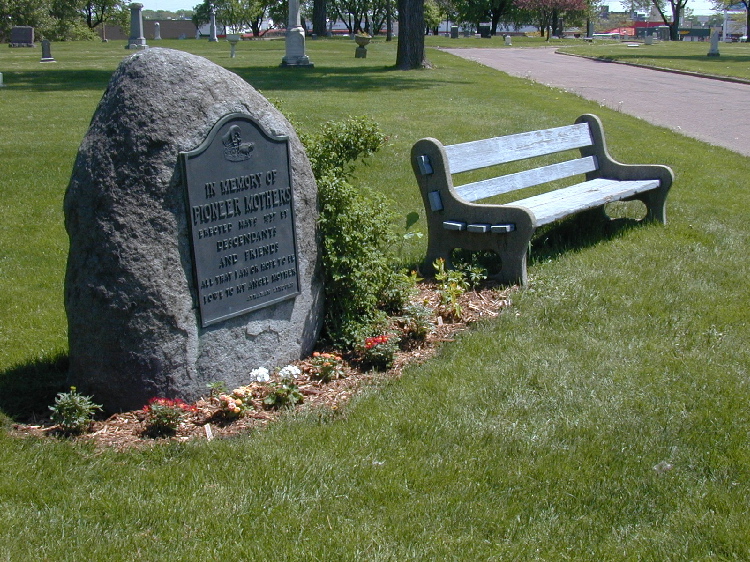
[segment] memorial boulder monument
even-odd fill
[[[322,324],[323,288],[317,236],[317,190],[309,162],[292,126],[271,104],[241,78],[203,58],[174,50],[151,48],[127,58],[113,75],[79,150],[64,204],[70,247],[65,284],[70,353],[70,383],[91,394],[110,411],[137,409],[154,396],[194,400],[205,393],[208,382],[223,381],[230,387],[250,382],[250,370],[263,366],[271,369],[311,353]]]

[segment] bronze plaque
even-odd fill
[[[187,194],[191,242],[198,303],[203,327],[294,297],[300,293],[298,275],[292,183],[288,137],[273,137],[249,116],[242,114],[231,114],[222,118],[213,128],[204,142],[195,150],[181,153]]]

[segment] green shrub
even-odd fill
[[[349,351],[366,337],[378,332],[387,324],[387,313],[377,307],[394,300],[392,264],[395,260],[393,250],[398,241],[393,226],[397,221],[385,197],[367,188],[355,188],[348,181],[355,161],[370,155],[379,149],[386,139],[375,123],[365,118],[350,118],[340,123],[325,123],[318,134],[302,136],[317,181],[320,205],[320,226],[323,243],[323,262],[325,273],[326,310],[324,321],[324,336],[335,346]]]
[[[77,392],[75,387],[71,387],[70,392],[64,393],[58,393],[54,405],[48,407],[52,412],[51,417],[52,421],[60,427],[61,431],[67,434],[79,434],[85,432],[89,426],[92,420],[95,411],[102,411],[102,406],[93,403],[92,397],[82,395]]]
[[[364,117],[354,118],[350,117],[342,122],[328,122],[323,124],[318,134],[301,134],[300,138],[305,146],[315,177],[319,180],[328,175],[333,175],[341,177],[350,177],[354,163],[361,158],[365,158],[378,151],[387,139],[374,121]]]
[[[381,293],[378,306],[390,315],[397,315],[402,313],[409,304],[412,297],[416,295],[417,291],[417,284],[421,279],[414,270],[410,273],[405,270],[394,272],[389,276],[386,284]]]

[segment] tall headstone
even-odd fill
[[[282,60],[281,66],[311,67],[314,66],[305,52],[305,30],[301,25],[299,0],[289,0],[289,16],[285,44],[285,55]]]
[[[162,38],[160,34],[160,23],[155,21],[154,26],[154,40],[162,40]]]
[[[42,49],[42,57],[40,62],[45,63],[52,62],[56,62],[54,58],[52,57],[51,52],[51,44],[49,40],[45,39],[41,41]]]
[[[14,26],[11,30],[11,34],[9,46],[12,47],[35,47],[34,38],[34,27],[28,26]]]
[[[138,409],[154,396],[193,400],[206,393],[206,383],[222,380],[230,387],[250,382],[250,371],[259,367],[273,368],[311,353],[322,323],[323,290],[317,233],[317,189],[306,154],[291,124],[262,96],[238,76],[199,56],[153,47],[124,60],[111,79],[80,148],[65,198],[65,224],[71,241],[64,289],[70,352],[70,383],[102,402],[109,411]]]
[[[129,7],[131,12],[131,22],[130,35],[126,49],[143,49],[147,48],[146,40],[144,36],[143,29],[142,11],[143,5],[138,3],[131,3]]]
[[[209,36],[209,42],[216,42],[218,41],[216,29],[216,10],[215,6],[211,5],[209,15],[209,27],[210,31]]]
[[[711,41],[709,53],[708,51],[707,56],[712,57],[716,56],[716,57],[720,56],[719,47],[719,35],[721,31],[722,27],[712,27],[711,30],[710,41]]]

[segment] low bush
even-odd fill
[[[82,433],[86,431],[91,423],[94,413],[102,410],[102,406],[94,403],[91,396],[85,396],[78,393],[75,387],[71,387],[70,391],[66,393],[62,392],[57,394],[54,405],[48,407],[52,412],[51,417],[52,421],[57,424],[63,433],[73,435]]]
[[[317,180],[320,204],[320,226],[322,238],[325,276],[326,307],[323,336],[336,347],[350,351],[365,338],[379,332],[387,323],[387,308],[392,308],[389,303],[407,301],[400,293],[409,289],[407,284],[394,284],[394,273],[392,265],[395,260],[393,248],[397,246],[397,237],[393,225],[397,222],[386,197],[366,188],[355,188],[348,181],[353,163],[374,153],[383,145],[386,139],[376,123],[365,118],[351,118],[339,123],[326,123],[318,134],[302,136]]]

